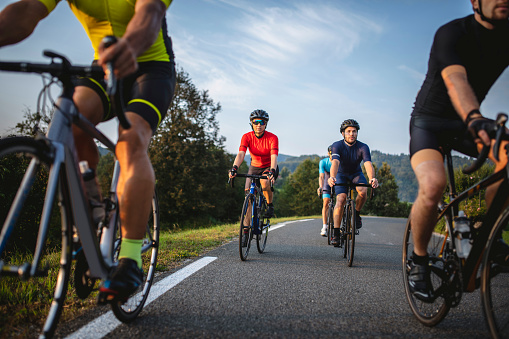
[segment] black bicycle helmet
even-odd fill
[[[254,119],[262,119],[268,122],[269,120],[269,115],[266,111],[259,109],[257,109],[250,113],[250,121],[252,121]]]
[[[357,131],[360,130],[360,126],[356,120],[352,119],[348,119],[342,122],[340,129],[340,133],[343,133],[347,127],[353,127],[357,129]]]

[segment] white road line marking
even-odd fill
[[[148,306],[151,302],[181,282],[185,279],[201,269],[217,259],[217,257],[204,257],[190,264],[160,281],[152,287],[144,307]],[[109,333],[122,323],[117,319],[111,310],[83,327],[66,338],[72,339],[79,338],[101,338]]]
[[[276,226],[272,226],[269,228],[269,232],[279,228],[287,225],[288,224],[297,222],[301,222],[313,220],[314,219],[303,219],[301,220],[289,221],[281,223],[276,224]]]

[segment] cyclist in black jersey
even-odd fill
[[[170,40],[167,35],[165,13],[172,0],[114,0],[106,1],[68,0],[69,5],[84,27],[94,47],[96,63],[106,68],[107,63],[114,60],[114,72],[118,79],[123,79],[123,97],[126,107],[126,116],[132,125],[130,129],[119,128],[119,136],[115,154],[122,168],[117,189],[122,230],[122,244],[119,256],[119,264],[100,288],[99,301],[114,302],[125,298],[135,291],[144,279],[141,267],[141,246],[151,206],[155,183],[154,171],[147,153],[151,137],[164,117],[172,100],[176,82],[175,64]],[[0,47],[17,43],[30,35],[41,20],[45,19],[61,0],[23,0],[8,5],[0,13]],[[109,101],[105,94],[102,79],[83,79],[78,84],[72,97],[78,109],[87,119],[96,124],[113,117]],[[92,138],[78,128],[72,127],[79,159],[88,161],[90,168],[95,169],[99,160],[97,148]],[[108,35],[117,35],[118,41],[106,48],[101,40]]]
[[[446,145],[469,156],[477,156],[479,148],[484,144],[489,145],[490,141],[487,132],[494,127],[494,121],[483,117],[479,110],[481,103],[496,80],[509,65],[509,5],[507,0],[470,0],[475,14],[449,22],[438,29],[435,35],[429,59],[427,75],[416,99],[410,122],[410,150],[411,164],[419,184],[419,191],[411,213],[411,220],[414,246],[413,261],[409,279],[410,290],[422,301],[432,301],[429,263],[427,248],[437,216],[437,205],[446,186],[446,177],[441,146]],[[486,200],[489,205],[497,188],[492,186],[486,193]],[[505,154],[501,154],[501,161],[496,163],[496,170],[502,168],[507,161]]]
[[[341,124],[340,131],[344,139],[336,142],[332,144],[332,161],[328,183],[331,187],[338,183],[345,183],[350,182],[368,184],[361,170],[360,163],[363,161],[371,185],[374,188],[378,187],[378,180],[374,177],[375,171],[371,161],[369,146],[357,140],[358,132],[360,127],[356,120],[352,119],[347,119]],[[333,236],[330,243],[335,246],[339,246],[339,231],[343,213],[343,209],[346,202],[348,187],[344,186],[335,186],[336,202],[334,210],[334,223]],[[357,187],[356,210],[356,222],[357,228],[362,228],[362,221],[360,215],[360,211],[367,199],[367,187]]]

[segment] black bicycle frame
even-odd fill
[[[463,277],[468,279],[463,279],[463,291],[471,291],[475,290],[476,275],[475,274],[482,258],[482,254],[492,229],[503,209],[507,198],[507,193],[509,189],[508,175],[509,171],[509,163],[502,169],[457,195],[455,188],[454,175],[450,151],[445,153],[446,157],[450,193],[449,194],[452,200],[448,204],[444,206],[438,217],[437,221],[445,215],[449,216],[450,220],[447,224],[449,235],[453,235],[452,222],[453,218],[457,216],[460,202],[478,193],[489,186],[503,179],[480,227],[476,231],[471,250],[462,267]],[[454,242],[451,243],[455,246]]]

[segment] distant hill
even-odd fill
[[[418,186],[415,176],[411,167],[409,155],[402,153],[398,155],[388,154],[375,150],[371,152],[372,161],[376,168],[380,168],[385,161],[391,168],[391,172],[394,176],[399,189],[398,196],[401,201],[413,202],[415,199],[417,194]],[[293,173],[300,163],[307,159],[312,159],[316,157],[323,158],[326,156],[324,155],[320,156],[315,154],[311,155],[291,156],[279,154],[278,161],[280,169],[287,167]],[[467,164],[471,163],[472,159],[465,157],[453,156],[453,163],[456,168],[460,168]]]

